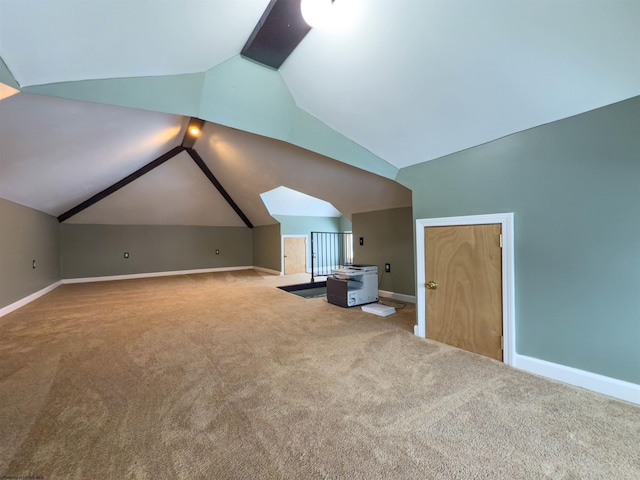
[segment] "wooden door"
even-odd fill
[[[306,238],[288,237],[284,237],[284,274],[306,273]]]
[[[502,259],[500,242],[501,224],[484,225],[425,227],[426,336],[431,339],[502,361]]]

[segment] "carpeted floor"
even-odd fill
[[[62,286],[44,297],[0,319],[0,476],[37,476],[47,479],[510,479],[640,479],[640,407],[515,370],[495,361],[413,336],[414,312],[412,305],[387,318],[329,305],[324,298],[306,300],[275,288],[281,284],[307,282],[307,277],[274,277],[246,271]]]

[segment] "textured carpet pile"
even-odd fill
[[[419,479],[640,479],[640,407],[522,372],[495,361],[412,335],[416,312],[411,305],[386,318],[328,304],[324,298],[304,299],[275,288],[279,284],[304,282],[308,277],[274,277],[246,271],[84,284],[63,285],[46,296],[0,319],[0,476],[37,476],[47,479]]]

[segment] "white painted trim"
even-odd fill
[[[284,245],[284,238],[305,238],[305,250],[306,264],[305,269],[306,273],[310,273],[311,258],[310,245],[310,240],[309,235],[281,235],[281,270],[280,274],[284,276],[284,256],[285,252]]]
[[[244,270],[250,270],[256,267],[248,266],[240,266],[236,267],[226,267],[202,269],[175,271],[153,272],[146,273],[106,276],[81,278],[61,279],[62,284],[88,283],[95,282],[110,281],[136,279],[170,276],[193,274],[218,272]]]
[[[513,366],[519,369],[593,391],[640,405],[640,385],[566,366],[527,356],[516,354]]]
[[[400,301],[407,302],[415,304],[416,302],[416,297],[414,296],[387,291],[379,290],[379,296],[382,297]]]
[[[59,281],[15,302],[0,309],[0,317],[8,314],[22,307],[35,300],[52,291],[61,285],[63,281]]]
[[[503,362],[508,365],[513,365],[515,354],[515,307],[514,244],[514,213],[500,213],[494,214],[467,216],[419,219],[416,220],[416,261],[417,283],[416,287],[417,299],[416,306],[418,323],[414,329],[414,334],[426,339],[425,296],[425,281],[424,228],[431,226],[453,226],[460,225],[501,224],[503,237],[502,262],[503,320],[503,329],[504,343]]]
[[[252,269],[258,271],[271,274],[280,276],[283,275],[282,272],[276,270],[264,268],[262,267],[253,266]]]

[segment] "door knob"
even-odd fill
[[[434,281],[429,281],[426,285],[427,288],[430,289],[437,289],[438,284]]]

